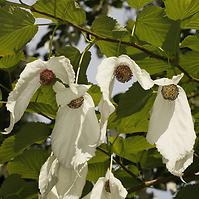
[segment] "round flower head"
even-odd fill
[[[101,90],[102,94],[102,98],[99,105],[99,110],[101,114],[101,119],[100,123],[101,127],[101,141],[105,141],[106,130],[108,117],[109,117],[111,113],[113,113],[115,109],[113,105],[110,101],[114,83],[115,79],[123,83],[128,82],[133,76],[136,82],[137,81],[138,81],[142,87],[146,90],[151,88],[154,84],[150,76],[146,71],[141,69],[131,58],[126,55],[122,55],[118,57],[111,57],[104,59],[100,65],[99,64],[98,69],[96,77],[97,83]]]
[[[95,185],[94,186],[91,192],[86,196],[82,199],[103,199],[107,198],[112,199],[122,199],[126,198],[127,194],[128,194],[126,190],[123,186],[121,182],[116,178],[114,176],[110,170],[107,170],[106,176],[104,177],[99,178]]]
[[[14,124],[20,120],[28,105],[32,97],[37,90],[41,85],[50,85],[54,83],[57,77],[64,83],[69,85],[74,82],[75,76],[72,66],[67,58],[61,56],[59,57],[54,57],[50,58],[47,62],[41,60],[37,60],[27,64],[26,68],[22,72],[18,81],[13,91],[9,94],[8,101],[6,105],[8,111],[10,111],[10,127],[6,128],[4,134],[7,134],[11,132],[14,126]]]
[[[40,171],[39,180],[39,188],[43,199],[44,198],[50,198],[57,199],[68,198],[72,198],[76,199],[80,198],[84,186],[86,181],[86,177],[88,169],[87,164],[84,165],[81,169],[79,173],[79,174],[72,168],[66,168],[60,164],[56,157],[52,154],[51,155],[47,160],[42,167]]]
[[[193,148],[196,136],[195,134],[193,122],[191,112],[186,95],[182,87],[177,85],[180,80],[183,76],[183,74],[175,76],[171,79],[164,78],[160,79],[154,81],[155,84],[159,85],[158,93],[152,109],[148,132],[146,137],[150,144],[154,144],[155,143],[158,150],[163,156],[163,160],[166,164],[167,169],[174,175],[178,176],[182,176],[185,169],[192,163],[193,159]]]
[[[61,83],[57,82],[53,87],[56,93],[56,99],[57,103],[60,107],[57,113],[55,125],[52,134],[52,149],[55,155],[62,164],[66,167],[70,167],[72,166],[76,169],[78,169],[78,166],[84,163],[94,156],[97,144],[98,144],[100,133],[100,129],[99,125],[98,120],[95,113],[95,107],[93,101],[91,97],[87,92],[90,86],[84,85],[71,84],[71,88],[67,88]]]

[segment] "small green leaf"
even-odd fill
[[[154,101],[154,97],[156,96],[151,96],[150,98],[145,105],[141,110],[129,116],[121,118],[118,119],[118,117],[115,112],[111,115],[109,120],[108,127],[110,129],[114,129],[119,133],[128,133],[143,132],[147,132],[148,129],[149,115],[151,109]]]
[[[143,108],[147,101],[150,97],[152,93],[152,91],[150,90],[145,90],[141,87],[139,83],[134,83],[132,87],[125,93],[120,95],[118,107],[117,106],[116,112],[119,118],[123,117],[128,116],[137,112]]]
[[[175,58],[177,56],[179,48],[180,36],[181,29],[180,28],[180,22],[178,21],[174,21],[170,23],[172,24],[171,25],[168,32],[165,40],[162,47],[165,51],[167,53],[168,57]]]
[[[151,149],[147,151],[144,151],[141,157],[140,162],[141,167],[145,169],[151,169],[156,168],[162,166],[163,166],[162,159],[162,157],[159,152],[155,149]]]
[[[0,198],[4,199],[33,199],[33,197],[38,195],[38,186],[36,182],[24,181],[26,180],[21,179],[19,175],[9,175],[3,183],[0,189]]]
[[[152,75],[158,73],[164,72],[170,70],[171,68],[171,66],[167,62],[153,58],[148,57],[146,58],[141,60],[137,60],[136,62],[140,67],[144,69]]]
[[[52,87],[53,86],[43,86],[39,88],[32,98],[27,110],[27,111],[39,113],[38,114],[46,115],[46,116],[51,118],[54,119],[56,115],[57,109],[58,109],[55,96],[55,93]]]
[[[21,153],[30,146],[35,143],[39,141],[42,141],[47,138],[50,132],[50,128],[45,124],[39,123],[26,123],[18,130],[17,134],[6,138],[0,147],[0,162],[3,163],[4,163],[12,159]]]
[[[0,56],[10,55],[18,52],[26,43],[30,41],[31,38],[35,35],[37,31],[37,26],[33,24],[35,21],[32,15],[28,12],[19,8],[15,7],[9,7],[5,6],[7,7],[0,8],[0,25],[1,29],[0,34]]]
[[[22,60],[24,59],[24,54],[22,52],[18,52],[20,53],[10,55],[6,55],[6,56],[0,58],[0,68],[3,69],[7,69],[12,67],[16,65]]]
[[[79,74],[78,83],[84,84],[88,84],[87,76],[86,71],[87,73],[87,69],[89,65],[91,58],[91,52],[89,51],[87,51],[84,55],[82,62],[80,66],[80,70]]]
[[[8,163],[8,173],[11,174],[20,174],[22,178],[33,179],[37,180],[38,179],[41,167],[43,165],[47,158],[49,154],[48,153],[46,150],[36,149],[30,149],[26,151],[24,151],[24,153],[18,156],[13,160]]]
[[[99,86],[95,85],[92,85],[88,91],[89,94],[91,95],[95,105],[98,105],[100,101],[102,95],[100,90]]]
[[[88,165],[88,169],[87,180],[92,182],[96,182],[99,178],[100,177],[104,177],[108,168],[110,163],[108,162],[110,161],[105,161],[107,162],[102,162],[90,164]]]
[[[129,6],[130,6],[137,9],[142,8],[145,4],[155,1],[153,0],[128,0],[128,2]]]
[[[199,34],[194,35],[188,36],[182,41],[181,45],[182,49],[184,47],[187,47],[195,51],[199,52]]]
[[[165,3],[166,11],[168,17],[174,20],[181,20],[187,18],[191,16],[197,12],[199,11],[199,7],[198,0],[165,0],[164,3]]]
[[[199,13],[196,13],[196,14],[188,18],[183,21],[182,20],[181,27],[181,28],[186,29],[194,29],[199,30]]]
[[[197,78],[199,77],[199,52],[192,51],[188,51],[187,53],[180,55],[180,60],[179,62],[182,67],[193,76]]]
[[[74,66],[74,70],[76,71],[78,67],[79,62],[81,55],[80,51],[76,48],[72,46],[65,46],[65,47],[57,49],[56,54],[58,56],[63,55],[69,59],[70,59],[71,64]]]
[[[147,6],[149,7],[145,7],[142,12],[138,15],[136,22],[136,26],[135,33],[137,37],[141,40],[145,41],[153,45],[158,47],[162,46],[163,43],[166,37],[170,26],[170,22],[166,16],[165,17],[164,11],[163,9],[155,6]]]
[[[40,14],[44,14],[41,16],[48,18],[50,17],[47,15],[51,15],[52,18],[57,18],[61,20],[67,21],[77,25],[81,25],[81,24],[85,23],[86,18],[86,14],[85,12],[79,5],[76,1],[72,0],[61,0],[57,1],[53,0],[38,0],[33,6],[35,10],[40,12]],[[47,14],[46,16],[44,15]]]

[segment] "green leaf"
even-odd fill
[[[147,42],[153,45],[158,47],[162,46],[163,43],[167,35],[170,25],[170,23],[167,17],[165,16],[164,11],[163,9],[155,6],[147,6],[149,7],[145,7],[142,12],[141,11],[137,18],[136,23],[135,33],[139,39]]]
[[[107,56],[107,57],[114,56],[118,56],[122,54],[126,54],[127,50],[126,52],[126,46],[120,43],[116,43],[104,41],[97,41],[96,44],[100,49],[101,53]]]
[[[165,40],[162,47],[165,51],[166,52],[168,57],[175,58],[177,56],[179,48],[180,36],[181,29],[180,28],[180,22],[178,21],[173,21],[171,24],[171,25],[168,32]]]
[[[198,0],[165,0],[164,3],[165,3],[166,11],[168,17],[174,20],[181,20],[191,16],[192,15],[199,11],[199,7]]]
[[[144,151],[141,157],[140,162],[141,167],[145,169],[151,169],[156,168],[162,166],[163,166],[162,159],[162,157],[159,152],[155,149],[151,149],[147,151]]]
[[[45,115],[50,118],[54,119],[56,115],[57,109],[58,109],[56,101],[54,89],[53,91],[52,86],[43,86],[39,88],[32,98],[27,110],[27,111],[34,112],[38,113],[39,114]]]
[[[90,51],[86,51],[86,53],[84,55],[82,62],[80,66],[80,70],[79,74],[78,83],[83,84],[88,84],[87,76],[86,71],[87,73],[87,69],[89,65],[91,58],[91,53]]]
[[[72,46],[65,46],[65,47],[57,49],[56,54],[58,56],[59,56],[63,55],[69,59],[70,59],[70,61],[72,65],[73,66],[75,71],[77,70],[79,62],[81,55],[80,51],[76,48]]]
[[[37,180],[38,179],[41,167],[43,165],[47,158],[49,154],[48,153],[46,150],[36,149],[30,149],[26,151],[24,151],[24,153],[18,156],[13,160],[9,162],[7,167],[8,169],[8,173],[11,174],[17,174],[21,175],[22,178],[33,179]]]
[[[4,8],[0,8],[0,25],[1,29],[0,34],[0,56],[10,55],[15,53],[19,51],[24,45],[30,41],[32,37],[36,34],[37,30],[37,26],[33,24],[35,21],[32,15],[28,12],[19,8],[15,7],[2,7]]]
[[[88,92],[91,96],[93,100],[95,105],[98,105],[100,101],[102,95],[100,89],[100,87],[96,85],[92,85],[88,91]]]
[[[199,34],[194,35],[188,36],[182,41],[181,45],[182,49],[184,47],[187,47],[195,51],[199,52]]]
[[[141,85],[137,82],[133,84],[126,93],[120,95],[118,107],[117,106],[116,112],[119,118],[123,117],[128,116],[137,112],[141,110],[146,103],[147,101],[150,97],[152,93],[152,91],[150,90],[145,90],[140,86]]]
[[[9,55],[7,55],[0,58],[0,69],[7,69],[12,67],[16,65],[22,60],[24,59],[24,55],[23,52],[18,52],[20,53]]]
[[[145,4],[155,1],[153,0],[128,0],[128,2],[129,6],[130,6],[137,9],[142,8]]]
[[[79,25],[85,23],[86,19],[86,15],[85,11],[81,8],[77,2],[73,0],[61,0],[57,1],[53,0],[38,0],[33,6],[33,7],[35,10],[40,12],[41,15],[42,13],[44,18],[47,13],[46,18],[49,18],[48,14],[49,16],[50,14],[52,18],[57,18],[61,20],[67,21],[74,24]]]
[[[153,58],[148,57],[146,58],[141,60],[137,60],[136,62],[140,67],[144,69],[152,75],[158,73],[170,70],[171,68],[171,66],[167,62]]]
[[[91,27],[92,31],[96,33],[101,36],[105,37],[109,37],[117,38],[121,39],[129,35],[126,29],[120,26],[118,22],[114,19],[110,17],[103,15],[102,15],[98,17],[97,16],[93,23]]]
[[[104,177],[108,168],[110,163],[108,162],[110,161],[105,161],[107,162],[102,162],[90,164],[88,165],[88,169],[87,180],[92,182],[96,182],[99,178],[100,177]]]
[[[188,51],[187,53],[180,55],[180,60],[179,62],[182,67],[193,76],[197,78],[199,77],[199,52],[192,51]]]
[[[50,128],[45,124],[39,123],[26,123],[20,128],[16,135],[6,138],[0,147],[0,162],[3,163],[4,163],[12,159],[21,153],[30,146],[35,143],[41,141],[45,140],[48,136],[50,132]]]
[[[111,158],[106,154],[102,152],[99,150],[97,150],[94,157],[91,159],[90,159],[88,163],[91,164],[100,163],[101,162],[105,162]]]
[[[193,184],[195,185],[188,185],[184,187],[181,188],[177,194],[175,198],[176,199],[188,199],[186,198],[194,199],[198,199],[199,191],[199,185],[197,184]]]
[[[118,119],[118,117],[115,112],[111,115],[109,120],[108,127],[110,129],[114,129],[119,133],[128,133],[143,132],[147,132],[148,130],[149,114],[153,104],[155,95],[150,97],[150,98],[145,105],[141,110],[129,116],[121,118]]]
[[[194,29],[199,30],[199,13],[197,13],[191,17],[188,18],[183,21],[182,20],[181,27],[181,28],[186,29]]]
[[[120,137],[119,137],[115,140],[113,144],[112,147],[113,152],[117,154],[119,156],[129,160],[133,162],[138,162],[140,157],[140,152],[147,150],[151,148],[154,148],[154,146],[148,143],[145,137],[141,136],[132,136],[125,139]],[[111,142],[113,142],[113,140],[116,138],[111,138]]]
[[[31,182],[21,179],[19,175],[9,175],[3,183],[0,189],[0,198],[5,199],[30,199],[34,197],[36,195],[38,195],[38,186],[36,182]]]

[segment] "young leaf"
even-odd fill
[[[119,119],[120,118],[123,117],[128,116],[137,112],[141,110],[146,103],[147,101],[150,97],[152,93],[152,91],[150,90],[145,90],[141,87],[139,83],[134,83],[132,86],[126,93],[122,94],[121,95],[119,99],[119,103],[116,111]]]
[[[188,36],[182,41],[180,48],[181,47],[187,47],[195,51],[199,52],[199,34],[194,35]]]
[[[170,23],[167,17],[164,16],[164,10],[161,8],[154,6],[149,6],[145,8],[144,8],[142,12],[138,15],[136,22],[136,26],[135,33],[137,37],[141,40],[145,41],[153,45],[158,47],[162,46],[168,32],[169,26],[170,28]]]
[[[41,14],[43,13],[42,17],[43,16],[44,18],[47,13],[46,18],[49,18],[48,14],[49,16],[50,14],[52,18],[57,18],[61,20],[67,21],[77,25],[81,25],[81,24],[85,23],[86,18],[86,14],[85,12],[79,5],[76,1],[72,0],[61,0],[57,1],[53,0],[38,0],[33,6],[35,10],[40,12]]]
[[[21,175],[22,178],[33,179],[37,180],[38,179],[40,170],[42,165],[43,165],[47,158],[49,154],[48,153],[46,150],[36,149],[31,149],[24,152],[24,153],[18,156],[12,161],[11,160],[8,164],[8,173],[11,174],[17,174]]]
[[[168,17],[174,20],[181,20],[187,18],[191,16],[199,11],[199,7],[198,0],[166,0],[164,1],[166,9],[166,13]]]
[[[35,20],[32,15],[28,12],[19,8],[15,7],[2,7],[4,8],[0,8],[0,25],[1,29],[0,34],[0,56],[10,55],[15,53],[19,51],[24,45],[30,41],[32,37],[36,34],[37,30],[37,26],[35,25],[34,24]]]

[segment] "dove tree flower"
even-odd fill
[[[78,173],[72,168],[66,168],[62,165],[61,165],[56,157],[52,154],[51,155],[44,164],[41,169],[39,177],[39,187],[42,198],[53,199],[79,199],[82,193],[83,188],[85,184],[86,180],[87,170],[88,172],[87,164],[84,165]]]
[[[150,77],[149,73],[139,67],[131,58],[126,55],[122,55],[118,57],[111,57],[104,59],[100,65],[98,67],[96,78],[97,83],[101,90],[102,94],[102,98],[99,105],[99,110],[101,114],[101,119],[100,123],[101,127],[101,141],[105,141],[106,130],[108,117],[109,117],[111,113],[113,113],[115,109],[113,104],[110,101],[114,83],[115,79],[116,79],[120,82],[124,83],[129,81],[134,76],[134,80],[139,82],[139,83],[145,90],[149,89],[154,85],[153,81]]]
[[[53,88],[56,94],[56,99],[59,109],[56,116],[56,120],[54,128],[51,136],[52,140],[52,150],[59,161],[66,167],[70,167],[72,166],[76,169],[78,169],[78,166],[83,164],[95,155],[95,151],[99,141],[100,133],[100,129],[99,125],[98,120],[95,113],[95,106],[91,96],[87,92],[90,86],[86,85],[71,84],[71,87],[67,88],[62,84],[60,82],[56,82]]]
[[[156,144],[157,149],[163,155],[163,160],[166,164],[167,169],[174,175],[182,177],[184,171],[193,161],[193,148],[196,136],[195,134],[193,122],[191,112],[185,92],[182,87],[179,86],[178,83],[183,76],[183,74],[172,77],[172,79],[164,78],[155,80],[154,83],[159,85],[158,93],[153,106],[151,115],[150,119],[148,132],[146,137],[149,143]]]
[[[105,177],[100,177],[94,186],[91,192],[86,196],[82,199],[103,199],[107,198],[112,199],[122,199],[126,198],[127,194],[128,194],[126,190],[123,186],[121,182],[118,179],[114,177],[113,173],[108,169]]]
[[[54,57],[50,58],[47,62],[41,60],[37,60],[27,64],[26,68],[22,72],[18,81],[13,91],[9,94],[8,101],[6,105],[8,111],[10,111],[10,124],[8,128],[6,128],[4,134],[7,134],[11,132],[14,126],[14,124],[20,120],[28,105],[34,93],[38,90],[41,85],[49,85],[53,84],[56,80],[56,78],[60,80],[64,83],[68,85],[74,82],[75,76],[72,65],[71,65],[69,60],[63,56],[59,57]]]

